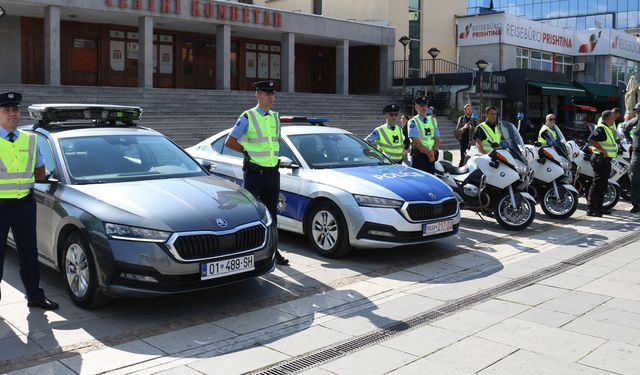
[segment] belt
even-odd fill
[[[266,167],[258,165],[254,163],[248,162],[246,162],[243,167],[243,170],[247,171],[263,173],[266,172],[277,171],[279,168],[279,162],[273,167]]]
[[[31,191],[29,194],[24,197],[20,198],[0,199],[0,207],[12,206],[15,205],[32,200],[33,198],[33,194]]]

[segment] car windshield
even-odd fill
[[[146,180],[151,179],[176,178],[206,175],[199,165],[190,158],[178,147],[163,136],[147,135],[109,135],[105,136],[95,136],[64,138],[59,140],[60,145],[69,176],[72,184],[84,184],[114,182]]]
[[[384,165],[393,164],[389,159],[377,150],[362,140],[351,134],[335,133],[321,133],[319,134],[306,134],[289,136],[289,138],[309,166],[314,169],[337,168],[378,165]]]

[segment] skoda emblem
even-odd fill
[[[437,197],[436,194],[435,194],[431,192],[428,193],[429,198],[434,199],[438,198]]]
[[[227,221],[225,219],[221,218],[217,218],[216,220],[216,224],[220,227],[222,228],[226,228],[228,225]]]

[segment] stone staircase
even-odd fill
[[[23,94],[22,125],[29,122],[27,106],[34,103],[80,103],[133,105],[143,107],[143,117],[139,124],[163,133],[183,147],[188,147],[220,131],[233,126],[238,116],[243,110],[255,106],[254,92],[243,91],[194,90],[182,89],[150,89],[122,87],[64,86],[59,87],[38,85],[12,85],[0,84],[0,92],[17,91]],[[274,109],[282,115],[310,116],[325,117],[329,119],[327,125],[346,129],[361,137],[365,137],[372,129],[383,122],[381,110],[385,105],[399,101],[397,97],[389,96],[342,95],[305,93],[277,93]],[[444,148],[455,148],[457,144],[452,135],[452,128],[456,125],[444,117],[437,119],[443,139]]]

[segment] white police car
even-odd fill
[[[456,234],[460,220],[460,212],[458,203],[451,189],[439,179],[421,171],[393,163],[378,151],[350,132],[337,128],[307,125],[303,126],[283,126],[280,153],[281,190],[278,207],[278,228],[307,235],[314,247],[320,254],[330,257],[339,257],[347,254],[352,246],[362,248],[388,248],[403,245],[423,243]],[[230,130],[225,130],[187,149],[192,156],[209,167],[213,173],[241,184],[242,176],[243,155],[224,146],[224,142]],[[293,122],[291,118],[281,117],[281,122]]]

